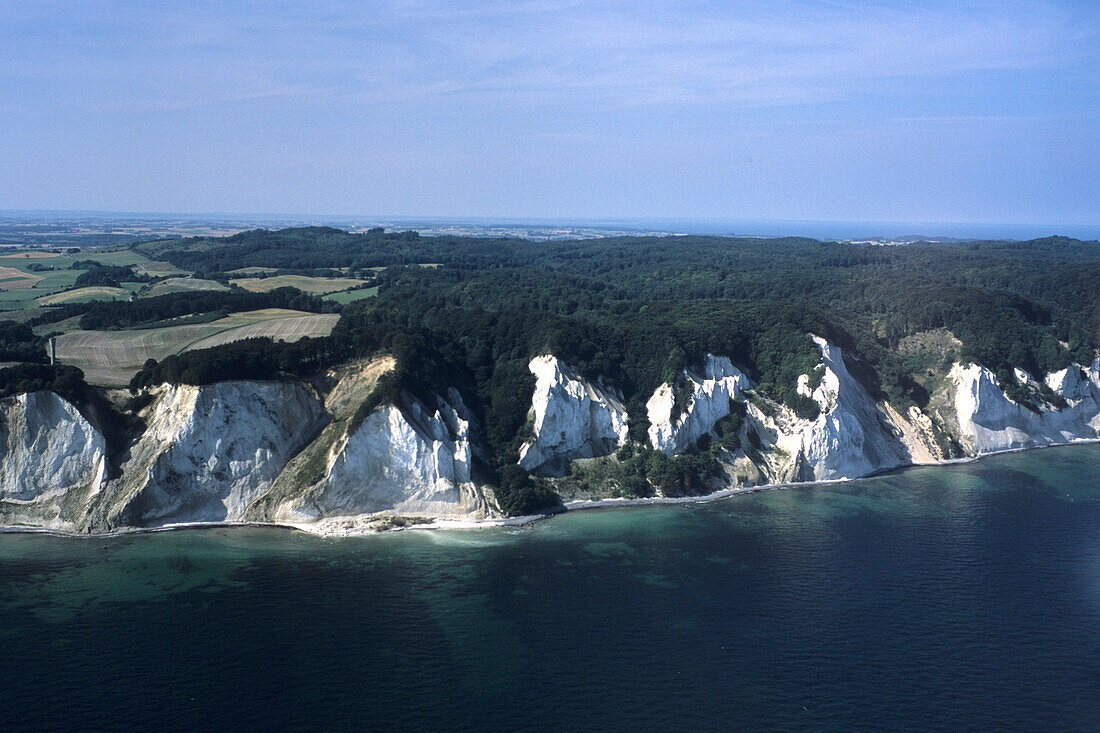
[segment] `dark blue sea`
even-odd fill
[[[570,513],[524,527],[392,533],[330,540],[279,529],[209,529],[92,539],[18,534],[0,535],[0,724],[6,730],[364,730],[1100,730],[1100,445],[1083,445],[992,457],[968,464],[912,469],[855,482],[766,491],[699,504],[632,507]]]

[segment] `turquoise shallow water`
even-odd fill
[[[0,534],[0,663],[5,684],[0,716],[8,729],[202,728],[575,729],[1100,729],[1100,445],[1084,445],[993,457],[964,465],[913,469],[856,482],[746,494],[704,504],[631,507],[567,514],[531,526],[330,539],[273,529],[211,529],[94,539]]]

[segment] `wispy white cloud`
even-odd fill
[[[1019,2],[914,4],[910,3],[770,2],[687,4],[676,2],[497,2],[465,3],[393,0],[389,2],[271,3],[0,3],[6,22],[0,86],[18,95],[53,90],[60,100],[120,109],[172,109],[239,101],[287,97],[361,104],[577,104],[597,109],[641,105],[730,105],[747,107],[827,102],[852,98],[915,79],[932,79],[970,73],[1080,68],[1083,58],[1096,73],[1097,12],[1053,3]]]
[[[1093,0],[887,0],[872,2],[825,0],[575,1],[287,0],[0,0],[0,157],[11,172],[0,192],[8,206],[164,210],[404,212],[477,215],[680,216],[927,220],[1021,218],[1092,221],[1098,208],[1096,119],[1100,109],[1100,5]]]

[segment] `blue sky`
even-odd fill
[[[523,2],[45,2],[0,0],[0,209],[48,208],[141,211],[580,218],[650,217],[1100,224],[1100,2],[561,2],[546,0]]]

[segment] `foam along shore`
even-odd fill
[[[941,461],[936,463],[907,464],[856,478],[826,479],[808,482],[791,482],[726,488],[703,495],[666,497],[580,499],[565,502],[557,509],[543,513],[522,516],[473,519],[424,518],[377,514],[329,518],[323,522],[185,522],[152,527],[129,527],[95,533],[83,533],[32,526],[0,526],[0,534],[42,534],[80,539],[99,539],[173,531],[227,529],[280,529],[333,538],[370,536],[401,531],[422,531],[475,530],[502,527],[521,527],[569,513],[633,507],[707,503],[751,493],[828,485],[846,484],[916,468],[936,468],[971,463],[986,458],[1010,454],[1100,443],[1100,438],[1082,438],[1067,442],[1003,450]]]

